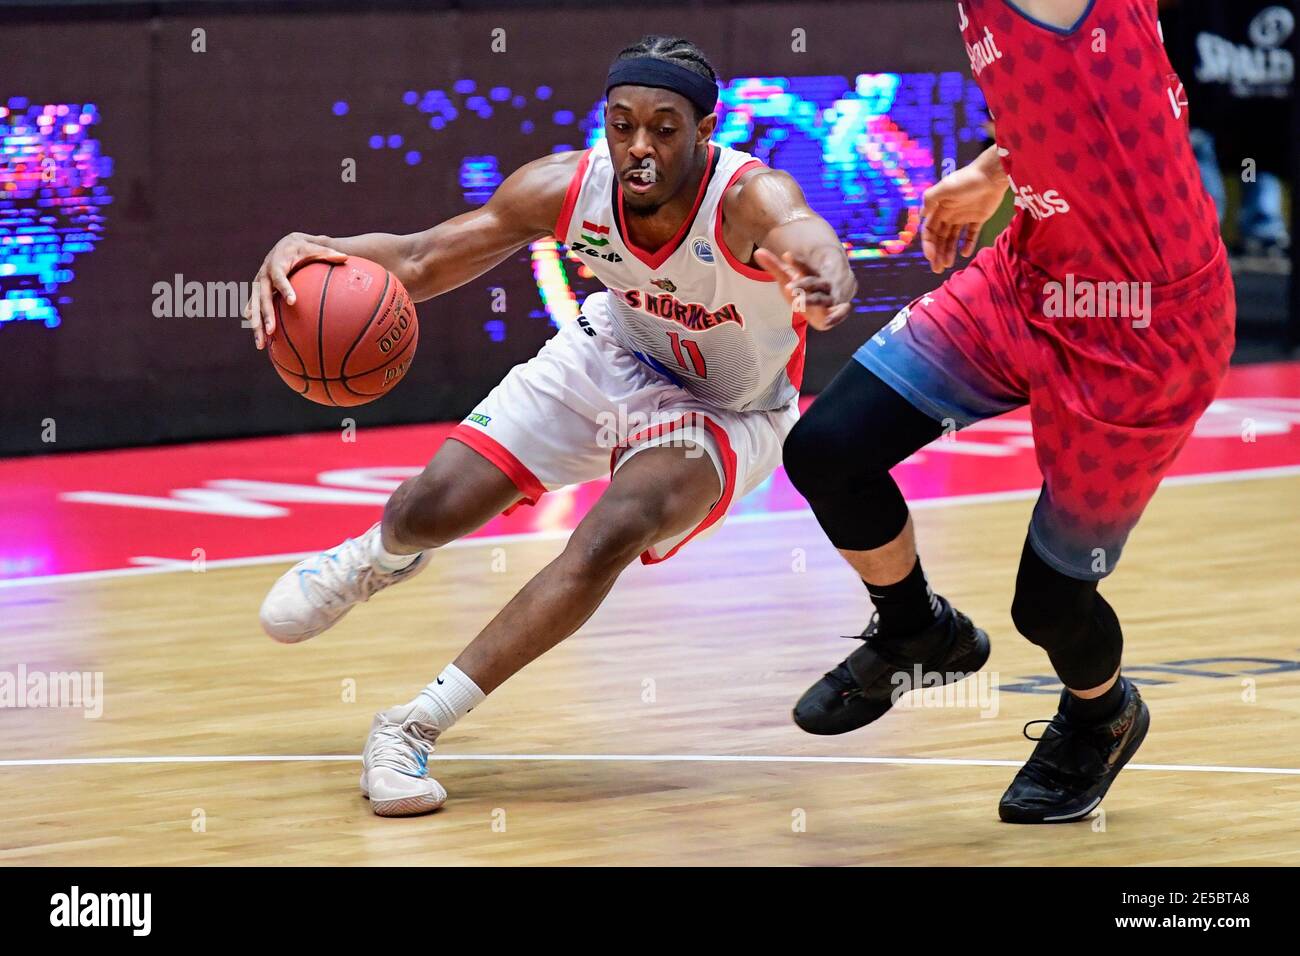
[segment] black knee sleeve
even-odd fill
[[[859,551],[875,549],[895,539],[905,526],[909,510],[889,471],[893,466],[943,433],[940,423],[925,415],[858,362],[849,361],[787,437],[784,447],[784,466],[793,485],[807,499],[827,536],[837,548]]]
[[[1026,540],[1022,554],[1011,614],[1017,630],[1031,642],[1043,648],[1065,686],[1079,691],[1100,686],[1112,677],[1120,665],[1123,646],[1122,631],[1115,611],[1097,591],[1097,582],[1070,578],[1045,563]]]

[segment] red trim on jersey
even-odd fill
[[[509,514],[523,504],[534,505],[547,490],[531,471],[520,462],[518,458],[495,439],[485,433],[461,422],[454,427],[447,437],[461,442],[480,454],[504,473],[515,485],[524,497],[523,501],[514,503],[502,513]]]
[[[800,390],[804,370],[806,347],[807,323],[805,316],[801,313],[792,312],[792,326],[798,337],[798,342],[786,366],[786,374],[791,383],[796,390]]]
[[[589,148],[583,154],[568,186],[563,204],[556,224],[555,237],[560,243],[565,243],[572,216],[590,160],[591,149]]]
[[[742,276],[756,281],[775,282],[775,278],[764,270],[740,262],[726,245],[722,232],[723,216],[723,208],[726,194],[741,175],[757,167],[763,166],[762,160],[754,159],[747,162],[737,169],[726,185],[717,206],[714,227],[715,245],[720,248],[725,259],[732,269]]]
[[[690,412],[670,422],[652,426],[629,437],[611,452],[610,468],[612,476],[616,462],[633,444],[670,433],[684,427],[690,421],[701,420],[719,446],[724,471],[722,491],[718,500],[697,526],[664,555],[655,558],[648,549],[640,555],[643,564],[660,563],[675,555],[680,548],[700,533],[718,522],[728,511],[735,491],[737,459],[725,430],[715,421],[704,413]]]
[[[741,175],[757,167],[764,166],[760,160],[754,159],[745,163],[735,171],[723,191],[723,200],[719,201],[715,218],[714,231],[715,245],[720,248],[729,266],[739,274],[754,281],[775,282],[775,278],[763,269],[750,266],[739,261],[727,246],[723,234],[723,207],[726,193]],[[799,338],[786,367],[786,374],[796,391],[801,387],[805,361],[807,324],[804,314],[791,311],[791,325]]]
[[[630,252],[651,269],[659,269],[678,248],[697,216],[709,183],[714,165],[715,146],[711,142],[708,146],[708,156],[706,166],[706,174],[702,176],[691,212],[685,219],[678,231],[670,240],[653,252],[641,249],[633,241],[625,223],[623,191],[620,184],[617,188],[617,198],[616,211],[621,238]]]

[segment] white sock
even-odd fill
[[[468,676],[453,664],[449,664],[434,682],[426,686],[412,702],[411,716],[433,725],[441,732],[445,732],[459,719],[484,700],[486,696]]]
[[[372,550],[372,556],[375,563],[382,569],[390,572],[402,570],[410,565],[422,552],[418,551],[412,554],[395,554],[388,551],[383,547],[382,529],[374,537],[374,542]]]

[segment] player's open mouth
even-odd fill
[[[637,194],[644,194],[654,187],[657,181],[653,171],[646,169],[636,169],[624,174],[623,181],[625,187]]]

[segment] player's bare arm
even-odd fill
[[[551,154],[522,166],[507,178],[484,205],[422,231],[406,235],[376,233],[340,238],[292,232],[273,246],[256,274],[253,293],[245,310],[259,350],[276,329],[272,296],[277,291],[291,304],[296,296],[287,275],[300,264],[311,261],[341,262],[351,254],[380,264],[400,280],[415,301],[423,301],[463,285],[486,272],[530,242],[551,233],[581,152]]]
[[[810,208],[796,180],[784,170],[760,169],[741,177],[724,199],[724,241],[741,262],[752,260],[778,280],[788,301],[800,303],[808,323],[821,331],[833,327],[848,315],[858,286],[842,244],[833,228]]]
[[[941,274],[954,265],[959,249],[962,256],[967,257],[973,254],[982,227],[998,209],[1009,186],[1009,179],[1002,166],[995,146],[989,148],[970,164],[945,177],[925,192],[923,204],[922,248],[934,274]]]

